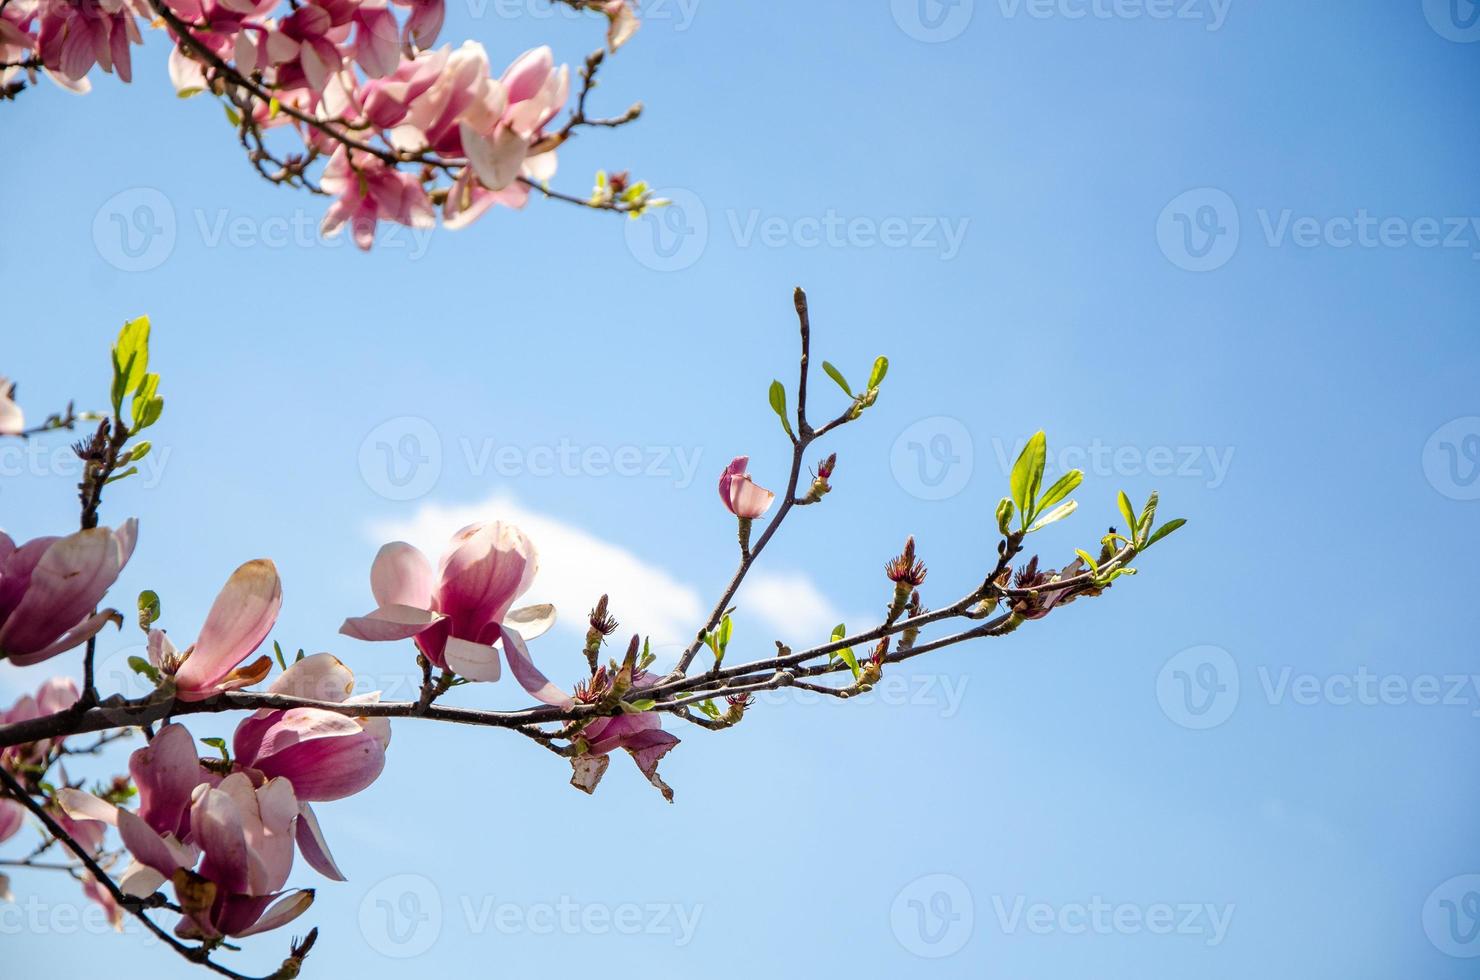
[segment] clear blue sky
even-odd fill
[[[733,733],[689,731],[663,768],[678,797],[669,807],[619,759],[594,799],[570,789],[562,763],[512,736],[398,725],[386,775],[359,799],[319,810],[350,883],[324,886],[307,920],[323,930],[311,975],[387,978],[417,973],[683,970],[720,978],[834,973],[858,977],[1470,977],[1479,858],[1474,575],[1480,466],[1477,61],[1480,29],[1422,2],[1186,3],[1187,17],[1152,17],[1166,6],[982,0],[945,9],[884,0],[779,5],[649,2],[652,19],[613,63],[602,104],[647,103],[641,124],[562,151],[560,184],[583,190],[596,167],[630,168],[685,202],[653,226],[544,204],[371,254],[265,237],[318,223],[322,202],[262,184],[243,160],[217,105],[172,97],[158,37],[139,56],[132,88],[100,76],[86,99],[43,86],[2,109],[8,140],[0,266],[8,297],[0,361],[34,415],[71,397],[101,401],[107,342],[124,317],[150,312],[169,410],[156,434],[165,469],[108,495],[107,518],[141,517],[141,547],[118,592],[158,589],[171,626],[187,638],[231,567],[263,554],[279,562],[288,596],[276,636],[285,646],[332,650],[386,687],[409,672],[407,651],[337,637],[340,619],[367,610],[371,525],[413,521],[426,504],[463,508],[496,496],[625,549],[708,599],[731,569],[734,536],[711,482],[729,456],[748,451],[761,482],[781,483],[785,446],[763,398],[768,381],[793,376],[792,285],[811,293],[818,353],[858,375],[882,351],[893,365],[878,408],[838,437],[837,491],[795,523],[766,560],[847,610],[876,610],[887,598],[879,564],[913,531],[930,566],[927,602],[954,599],[991,561],[991,513],[1007,482],[997,459],[1039,427],[1087,473],[1078,517],[1036,537],[1047,558],[1065,559],[1114,519],[1114,491],[1162,491],[1162,512],[1192,524],[1139,562],[1142,575],[1014,635],[912,662],[904,704],[763,704]],[[65,925],[4,922],[6,963],[70,976],[105,961],[126,977],[193,975],[168,952]],[[561,444],[672,448],[700,456],[697,479],[469,466],[463,446],[514,446],[526,465]],[[572,63],[594,44],[595,27],[491,2],[451,7],[445,39],[479,38],[499,63],[545,37]],[[402,416],[423,419],[444,449],[440,476],[414,500],[390,500],[360,451],[377,425]],[[0,523],[17,535],[47,533],[73,520],[69,470],[9,455],[0,482]],[[124,254],[112,216],[163,199],[176,228],[163,253]],[[14,884],[47,914],[76,905],[71,885],[29,877]],[[558,631],[534,650],[565,681],[581,669],[576,643]],[[251,940],[240,968],[270,970],[287,939]],[[768,650],[775,631],[741,618],[747,656]],[[456,693],[462,703],[517,703],[504,688]]]

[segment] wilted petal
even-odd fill
[[[583,754],[572,759],[573,772],[570,784],[589,794],[593,793],[609,766],[610,757],[606,755],[597,755]]]

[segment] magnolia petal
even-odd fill
[[[523,639],[518,632],[508,628],[502,628],[502,645],[509,660],[510,668],[519,684],[533,697],[545,704],[565,708],[574,704],[573,699],[557,687],[534,665]]]
[[[321,701],[343,702],[353,693],[355,677],[352,671],[336,657],[328,653],[320,653],[309,656],[290,665],[268,688],[268,692]]]
[[[506,615],[503,621],[505,625],[516,629],[521,637],[527,641],[537,638],[552,628],[556,621],[556,608],[551,604],[537,604],[513,610]]]
[[[367,616],[346,619],[339,632],[356,639],[375,642],[408,639],[416,636],[436,625],[444,616],[428,609],[399,604],[388,604],[378,608]]]
[[[381,607],[399,605],[422,608],[431,606],[434,573],[430,562],[420,550],[405,542],[397,541],[386,544],[379,550],[372,566],[371,575],[372,594]]]
[[[497,647],[491,645],[475,643],[451,636],[447,641],[443,651],[443,655],[449,668],[459,675],[473,681],[495,682],[501,677],[500,659]]]
[[[27,654],[13,654],[10,658],[13,664],[19,667],[30,666],[44,661],[59,654],[78,647],[99,633],[109,622],[121,619],[117,610],[105,609],[88,617],[53,642],[34,652]]]
[[[657,771],[658,761],[680,741],[677,737],[660,729],[654,729],[630,738],[624,746],[634,760],[640,770],[653,786],[659,790],[667,801],[673,803],[674,791],[661,779]]]
[[[339,881],[347,880],[335,861],[312,808],[308,803],[301,803],[296,835],[299,851],[310,866],[332,880]]]
[[[189,826],[189,811],[195,790],[203,783],[216,781],[200,764],[192,735],[184,726],[177,723],[164,726],[149,743],[130,755],[129,770],[139,794],[138,816],[159,834],[172,833],[183,837]]]
[[[89,820],[100,821],[111,826],[116,826],[118,818],[119,808],[91,794],[74,788],[64,787],[57,791],[56,799],[65,814],[76,820]]]
[[[610,757],[606,755],[597,755],[583,754],[572,759],[573,773],[570,784],[588,794],[592,794],[604,775],[610,763]]]
[[[312,905],[314,898],[314,890],[308,889],[294,892],[283,898],[265,912],[256,923],[244,929],[233,931],[232,935],[239,938],[253,935],[272,930],[287,924],[299,916]]]
[[[220,788],[209,788],[199,794],[192,808],[191,822],[192,832],[205,854],[198,873],[230,893],[245,894],[249,887],[250,865],[239,800],[231,795],[235,785],[229,777]]]
[[[282,600],[282,587],[275,566],[270,560],[260,559],[241,565],[232,575],[214,602],[192,652],[176,675],[177,688],[188,700],[188,694],[208,691],[259,647],[275,624]]]
[[[175,852],[166,844],[165,840],[140,818],[130,811],[119,809],[117,813],[117,825],[121,838],[135,860],[167,878],[180,866],[177,862]]]
[[[119,888],[124,894],[143,899],[155,893],[168,878],[155,869],[134,859],[126,868],[118,881]]]

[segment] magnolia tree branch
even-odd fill
[[[1118,500],[1124,526],[1101,537],[1098,556],[1083,550],[1061,571],[1039,570],[1037,557],[1014,569],[1029,535],[1073,512],[1080,471],[1070,471],[1045,490],[1042,485],[1046,448],[1042,432],[1030,439],[1011,474],[1011,493],[996,509],[997,548],[980,579],[950,604],[927,610],[920,597],[927,572],[911,538],[883,570],[891,584],[891,598],[878,624],[850,633],[840,624],[827,641],[796,650],[777,639],[775,653],[725,665],[735,600],[748,574],[790,514],[824,501],[837,456],[820,459],[807,489],[801,477],[812,445],[873,407],[889,364],[881,356],[859,392],[826,360],[821,366],[849,399],[843,412],[816,428],[808,417],[812,328],[806,296],[799,288],[794,294],[800,349],[794,414],[787,411],[785,388],[773,381],[769,400],[791,445],[786,491],[752,546],[750,524],[770,507],[775,496],[751,482],[742,456],[727,467],[720,484],[724,504],[738,520],[740,555],[737,567],[693,640],[667,675],[647,674],[650,659],[640,636],[633,636],[624,662],[601,666],[600,648],[617,627],[604,595],[592,611],[583,655],[590,678],[565,696],[535,668],[520,638],[498,623],[509,673],[543,704],[515,710],[491,710],[438,703],[451,688],[480,679],[478,662],[452,664],[416,636],[420,682],[415,700],[393,701],[348,697],[353,678],[340,697],[309,697],[283,689],[249,690],[272,670],[268,657],[239,667],[252,651],[245,651],[206,687],[188,676],[192,649],[179,655],[156,628],[159,598],[149,591],[139,596],[139,626],[149,632],[149,662],[136,657],[135,669],[155,680],[156,690],[141,698],[100,697],[94,686],[95,633],[105,619],[123,622],[111,609],[94,616],[83,659],[84,689],[62,708],[23,711],[0,723],[0,789],[39,820],[48,835],[28,857],[3,866],[68,871],[86,882],[94,878],[114,905],[135,916],[178,954],[230,978],[247,979],[211,959],[225,936],[194,946],[163,930],[148,913],[164,909],[198,925],[212,905],[199,899],[199,888],[217,886],[185,866],[175,871],[176,904],[159,894],[127,896],[99,859],[54,814],[79,790],[50,788],[44,777],[65,756],[95,755],[125,733],[140,729],[153,747],[189,735],[173,723],[197,715],[243,713],[256,724],[289,711],[318,712],[355,720],[343,735],[370,738],[386,718],[508,730],[573,763],[575,785],[591,791],[615,747],[627,748],[646,776],[671,799],[671,791],[656,774],[657,759],[678,742],[656,722],[663,715],[715,732],[740,724],[754,694],[792,687],[844,701],[869,691],[892,665],[977,639],[1001,637],[1077,599],[1098,596],[1131,569],[1131,561],[1183,522],[1174,520],[1155,530],[1155,494],[1137,517],[1123,492]],[[128,464],[149,452],[138,437],[162,412],[157,375],[148,374],[148,320],[127,323],[115,348],[112,408],[93,435],[75,447],[85,466],[80,488],[83,535],[104,535],[131,554],[133,528],[115,533],[97,526],[104,488],[129,475]],[[190,748],[186,759],[226,779],[243,779],[241,759],[232,760],[222,740],[205,739],[220,748],[222,759],[199,760]],[[12,419],[9,434],[28,437],[6,383],[0,380],[0,419]],[[347,620],[344,632],[401,623],[418,609],[399,605],[392,619]],[[314,938],[295,946],[273,978],[295,976]],[[38,860],[58,841],[79,863]],[[121,776],[109,797],[120,803],[134,790]],[[237,793],[266,792],[267,779],[238,784]],[[538,607],[508,612],[505,622],[520,622],[519,613],[545,618]],[[599,736],[636,717],[618,741]],[[695,669],[695,659],[707,648],[715,659],[707,669]],[[78,417],[70,410],[47,427],[68,428]],[[255,562],[237,574],[268,573],[270,562]],[[64,741],[87,733],[102,733],[82,746]],[[328,657],[320,669],[349,671]],[[269,576],[278,601],[282,597],[274,569]],[[278,650],[284,680],[293,671]]]

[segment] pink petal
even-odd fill
[[[443,560],[437,590],[437,610],[453,619],[452,635],[477,640],[484,626],[501,621],[517,597],[526,590],[538,567],[537,552],[532,542],[516,527],[498,522],[466,527],[454,537],[452,549]]]
[[[406,542],[397,541],[386,544],[379,550],[372,566],[371,575],[372,592],[379,606],[401,605],[422,608],[431,606],[433,582],[433,570],[430,562],[422,552]]]
[[[501,677],[501,665],[497,648],[493,645],[476,643],[454,637],[448,639],[442,651],[447,667],[460,676],[473,681],[496,682]]]
[[[139,793],[138,815],[158,833],[171,833],[183,838],[189,831],[189,813],[195,789],[203,783],[220,781],[201,766],[191,733],[179,723],[164,726],[150,743],[130,754],[129,769]]]
[[[184,699],[191,700],[193,695],[205,695],[261,645],[274,625],[282,602],[281,583],[273,563],[265,558],[243,564],[234,572],[213,604],[191,654],[176,675],[177,690]]]
[[[386,605],[375,610],[367,616],[346,619],[340,630],[341,634],[365,641],[388,641],[408,639],[425,632],[444,618],[441,614],[427,609],[403,605]]]
[[[510,668],[519,684],[532,696],[543,703],[564,708],[574,704],[573,699],[547,679],[545,675],[536,668],[522,637],[513,629],[503,628],[502,632],[502,646],[509,661]]]
[[[268,692],[321,701],[342,702],[353,693],[355,678],[353,672],[336,657],[328,653],[318,653],[291,664],[268,688]]]
[[[192,832],[205,854],[198,872],[228,892],[245,893],[249,887],[250,865],[239,803],[227,790],[208,788],[198,796],[192,809],[191,820]],[[150,863],[144,856],[135,851],[135,856]],[[124,823],[120,814],[120,830]]]
[[[282,899],[265,912],[255,924],[243,929],[234,930],[228,934],[238,938],[250,936],[278,928],[294,920],[311,906],[315,893],[311,890],[301,890],[292,893]]]
[[[296,834],[299,851],[310,866],[332,880],[339,881],[347,880],[338,867],[331,853],[314,812],[308,803],[301,804]]]

